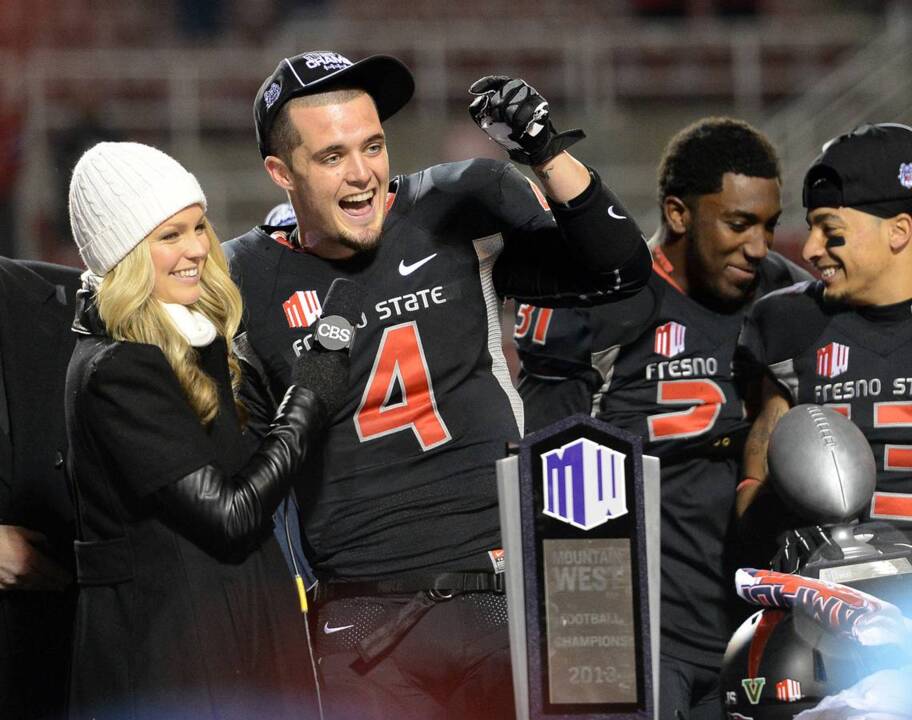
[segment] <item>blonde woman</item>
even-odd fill
[[[68,466],[75,491],[79,536],[76,547],[79,586],[70,717],[87,719],[280,718],[316,716],[315,687],[304,623],[292,582],[271,531],[271,515],[286,493],[309,443],[337,402],[344,376],[345,352],[331,353],[330,362],[344,369],[304,386],[306,356],[266,436],[253,447],[242,430],[245,411],[236,399],[242,370],[230,347],[241,316],[240,294],[228,276],[225,258],[205,216],[206,200],[196,179],[172,158],[151,147],[134,143],[100,143],[85,153],[74,169],[69,197],[72,231],[87,269],[74,329],[79,334],[67,377]]]

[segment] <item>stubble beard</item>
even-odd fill
[[[363,252],[373,250],[379,243],[382,233],[382,228],[376,230],[372,229],[367,229],[359,233],[354,233],[344,230],[340,231],[336,239],[337,243],[341,246],[356,252]]]
[[[824,282],[822,295],[824,302],[852,304],[849,298],[845,288],[832,288],[825,283]]]

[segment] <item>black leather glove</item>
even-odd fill
[[[306,453],[309,439],[322,427],[325,413],[316,395],[306,388],[291,386],[276,413],[270,429],[257,450],[241,471],[231,478],[214,465],[206,465],[157,492],[157,496],[166,514],[182,533],[216,556],[231,557],[248,554],[272,528],[272,515],[288,491]]]
[[[489,135],[491,139],[505,149],[511,159],[518,163],[535,166],[543,164],[564,150],[585,137],[585,133],[578,129],[558,134],[551,121],[548,102],[532,87],[523,80],[499,75],[482,77],[470,86],[469,92],[478,96],[469,106],[469,112],[475,122]]]

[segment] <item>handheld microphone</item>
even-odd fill
[[[366,294],[363,286],[347,278],[335,278],[331,284],[322,307],[322,313],[313,330],[313,340],[316,345],[330,351],[350,349],[355,333],[355,327],[360,320],[362,305]]]
[[[360,319],[362,302],[365,296],[365,290],[359,283],[343,278],[336,278],[331,284],[322,308],[322,315],[313,328],[312,344],[296,358],[292,371],[292,383],[311,389],[325,406],[329,417],[334,416],[344,405],[348,389],[349,353],[355,333],[355,326]]]

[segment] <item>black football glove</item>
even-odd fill
[[[826,530],[820,525],[789,529],[778,537],[779,549],[769,565],[771,569],[780,572],[793,574],[798,572],[807,566],[809,562],[821,556],[825,559],[832,560],[842,560],[842,553],[839,547],[829,537]]]
[[[549,104],[535,89],[523,80],[499,75],[483,77],[472,84],[468,92],[478,96],[469,106],[469,112],[475,122],[488,134],[491,139],[505,149],[511,159],[525,165],[540,166],[564,150],[585,137],[585,133],[578,129],[558,134],[550,119]]]

